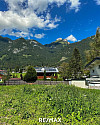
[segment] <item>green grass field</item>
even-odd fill
[[[0,86],[0,125],[100,125],[100,90],[95,90],[83,89],[72,86],[69,86],[60,84],[58,85],[22,85],[4,86]],[[61,123],[39,123],[39,118],[61,118]]]

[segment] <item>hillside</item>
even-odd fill
[[[78,48],[82,57],[83,62],[86,62],[85,55],[85,51],[89,49],[90,49],[90,42],[93,42],[94,41],[94,37],[96,36],[93,36],[89,37],[80,41],[81,42],[77,42],[70,44],[67,43],[69,42],[64,42],[63,40],[61,41],[52,42],[51,44],[46,44],[45,46],[49,48],[51,53],[54,53],[56,55],[54,56],[59,55],[59,58],[58,56],[59,60],[58,63],[61,63],[63,61],[68,61],[70,58],[72,54],[73,50],[75,47]]]
[[[94,36],[90,37],[87,38],[79,42],[74,43],[70,44],[69,44],[63,40],[53,42],[50,44],[43,45],[38,42],[35,40],[25,40],[24,38],[20,38],[15,40],[12,40],[8,38],[0,36],[0,68],[5,68],[9,67],[13,68],[18,65],[19,66],[23,67],[27,65],[40,66],[57,66],[64,61],[66,61],[67,62],[70,58],[72,54],[74,48],[77,47],[79,50],[82,56],[83,62],[85,62],[85,55],[84,51],[90,48],[89,44],[94,41]]]

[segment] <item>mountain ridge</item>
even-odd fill
[[[67,62],[68,62],[72,54],[73,50],[75,47],[78,48],[82,56],[83,62],[85,62],[85,55],[84,51],[85,51],[90,48],[89,44],[94,41],[95,37],[96,36],[92,36],[82,40],[82,41],[69,44],[67,40],[65,43],[64,39],[57,41],[51,42],[53,43],[43,45],[37,41],[33,39],[31,39],[27,40],[23,38],[19,38],[15,40],[12,40],[8,38],[0,36],[0,68],[5,68],[9,67],[13,68],[18,65],[18,66],[23,67],[27,65],[40,66],[57,66],[64,61]]]

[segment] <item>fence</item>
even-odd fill
[[[34,83],[41,85],[54,85],[62,83],[65,84],[69,85],[69,81],[38,81],[38,80]]]
[[[90,86],[87,88],[92,89],[100,89],[100,86]]]
[[[5,82],[5,85],[17,85],[26,84],[26,82],[22,80],[9,80]]]

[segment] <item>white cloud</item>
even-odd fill
[[[100,0],[95,0],[98,6],[99,4],[100,6]]]
[[[30,31],[28,31],[32,28],[46,29],[51,29],[55,28],[59,25],[58,22],[62,19],[57,18],[56,14],[54,19],[53,20],[48,10],[48,5],[53,5],[51,4],[55,3],[59,6],[63,5],[65,3],[70,3],[70,9],[75,9],[73,10],[77,11],[79,10],[79,6],[80,4],[79,0],[5,0],[5,1],[8,5],[8,11],[2,12],[4,11],[0,11],[0,35],[5,34],[12,34],[13,29],[15,29],[19,31],[16,33],[22,34],[20,33],[25,34],[30,36]],[[43,15],[43,12],[45,12],[46,16]],[[9,33],[7,32],[10,31]],[[13,34],[14,36],[14,33]]]
[[[45,35],[44,33],[40,34],[35,34],[34,38],[35,37],[39,39],[43,38]]]
[[[71,3],[70,8],[71,9],[75,9],[75,12],[78,12],[79,11],[79,7],[81,3],[79,0],[69,0],[69,3]]]
[[[66,39],[70,41],[73,41],[74,42],[78,40],[72,35],[71,35],[66,38]]]

